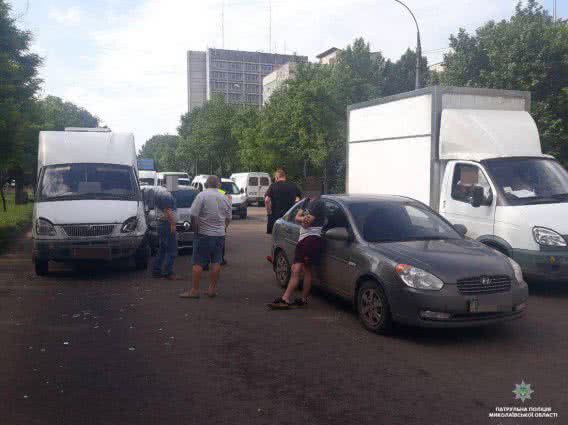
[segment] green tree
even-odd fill
[[[191,167],[189,164],[184,164],[177,155],[177,150],[179,145],[180,137],[175,135],[163,134],[165,135],[155,135],[146,141],[138,153],[138,158],[143,158],[154,159],[156,169],[162,171],[189,171]]]
[[[41,82],[37,75],[41,60],[38,55],[30,53],[29,48],[32,38],[31,33],[17,28],[9,6],[4,0],[0,0],[0,192],[5,210],[5,203],[3,189],[9,171],[20,174],[21,170],[18,155],[25,150],[22,146],[26,123],[26,112],[30,109]]]
[[[447,70],[441,75],[442,84],[505,89],[525,90],[532,92],[532,113],[538,125],[544,150],[556,156],[564,163],[568,163],[568,26],[566,21],[554,22],[549,13],[540,6],[536,0],[528,0],[524,8],[520,1],[516,7],[515,13],[510,19],[497,22],[491,21],[480,27],[473,36],[461,28],[456,36],[450,36],[451,53],[445,55],[444,64]]]
[[[411,91],[415,89],[416,68],[416,52],[408,48],[398,61],[394,62],[388,60],[385,64],[383,74],[383,80],[382,85],[383,89],[381,95],[388,96],[400,93]],[[427,58],[422,56],[420,70],[420,86],[425,87],[430,80]]]

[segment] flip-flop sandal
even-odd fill
[[[266,305],[271,309],[276,310],[285,310],[290,308],[291,304],[287,302],[281,298],[278,298],[273,302]]]
[[[296,298],[294,302],[294,303],[291,304],[292,307],[296,307],[299,308],[307,306],[308,304],[307,300],[303,298]]]
[[[196,299],[200,298],[200,295],[192,295],[188,292],[184,292],[184,293],[179,294],[180,299],[181,298]]]
[[[210,294],[208,293],[206,294],[209,298],[213,298],[217,297],[217,293]]]

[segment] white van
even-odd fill
[[[232,174],[230,178],[236,183],[239,188],[244,190],[247,196],[248,202],[251,203],[256,202],[259,206],[264,204],[264,200],[266,192],[271,183],[271,179],[269,173],[259,172],[248,172],[246,173],[240,173]]]
[[[33,258],[36,274],[47,275],[49,261],[98,260],[109,260],[134,257],[137,269],[146,269],[150,251],[145,236],[147,228],[144,208],[139,188],[134,137],[131,133],[113,133],[108,129],[69,128],[64,131],[42,131],[39,136],[38,163],[38,183],[33,213]]]
[[[221,188],[229,198],[231,200],[232,210],[232,215],[240,217],[242,219],[246,219],[248,215],[248,203],[247,196],[244,189],[239,189],[232,179],[221,178]],[[197,175],[192,182],[192,188],[200,192],[205,189],[205,183],[209,175]]]
[[[165,188],[166,182],[166,176],[177,176],[178,178],[178,185],[181,186],[190,186],[190,177],[188,173],[182,172],[161,172],[157,174],[158,184],[160,186],[164,186]]]
[[[146,170],[139,170],[139,178],[140,186],[157,186],[158,184],[158,178],[157,173],[156,171]]]
[[[568,280],[568,172],[552,157],[542,153],[538,130],[530,112],[530,92],[452,87],[431,87],[351,106],[348,110],[348,154],[347,193],[393,194],[407,196],[421,201],[437,211],[452,223],[464,226],[468,236],[486,244],[511,257],[520,264],[527,280]]]

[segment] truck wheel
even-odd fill
[[[388,300],[381,286],[373,280],[369,280],[362,283],[357,294],[357,310],[360,319],[365,328],[373,332],[381,334],[386,334],[390,332],[392,328],[392,319]]]
[[[150,248],[147,242],[143,242],[136,252],[135,257],[135,266],[137,270],[143,270],[147,269],[149,261],[150,253]]]
[[[35,272],[37,276],[44,276],[48,275],[49,271],[49,262],[46,260],[36,260],[34,264],[35,266]]]

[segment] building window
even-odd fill
[[[226,80],[227,78],[227,73],[223,72],[219,72],[215,71],[211,74],[213,74],[213,78],[219,80]]]
[[[213,68],[218,69],[226,69],[226,62],[220,61],[214,61],[213,64]]]
[[[248,94],[246,98],[247,99],[247,103],[252,104],[258,104],[259,102],[259,96],[257,95],[252,95]]]
[[[229,65],[229,69],[232,71],[241,71],[242,69],[242,64],[240,63],[230,62]]]
[[[230,93],[229,96],[229,102],[232,103],[240,103],[242,100],[242,98],[240,94]]]
[[[262,67],[262,71],[268,73],[272,72],[273,66],[269,64],[263,64]]]
[[[246,71],[258,72],[258,66],[257,64],[253,64],[247,63],[246,66]]]
[[[249,82],[258,82],[258,75],[254,74],[246,74],[246,81]]]
[[[260,91],[260,86],[252,84],[247,84],[246,87],[246,92],[250,94],[258,94]]]
[[[242,81],[242,74],[234,73],[229,73],[229,80],[232,81]]]

